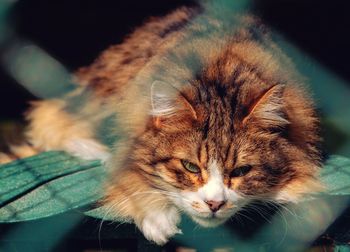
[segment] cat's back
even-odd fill
[[[89,87],[92,90],[99,96],[105,97],[117,93],[127,83],[136,76],[139,71],[148,63],[153,56],[160,54],[168,48],[176,41],[176,37],[180,36],[181,31],[198,12],[196,8],[182,7],[163,17],[151,17],[141,26],[136,29],[129,35],[125,38],[123,43],[112,46],[106,50],[89,66],[80,68],[76,73],[77,82],[81,85]]]

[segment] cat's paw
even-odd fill
[[[144,235],[147,239],[155,242],[156,244],[161,245],[165,244],[170,238],[176,234],[182,234],[181,230],[176,226],[180,221],[180,216],[178,212],[174,207],[169,209],[160,211],[161,210],[156,210],[146,216],[141,223],[140,228]]]

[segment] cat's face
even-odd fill
[[[173,150],[172,159],[166,163],[157,167],[161,170],[161,175],[168,183],[176,185],[178,189],[172,194],[171,198],[177,206],[192,217],[195,221],[204,226],[215,226],[225,221],[243,206],[248,203],[250,199],[248,195],[244,195],[239,188],[244,176],[249,176],[248,173],[254,174],[253,167],[249,164],[234,168],[233,160],[224,160],[213,153],[218,147],[207,141],[202,141],[203,138],[197,133],[193,132],[183,136],[181,143],[188,142],[185,145],[177,148],[173,145]],[[252,194],[256,193],[253,187],[250,189]]]
[[[279,85],[262,88],[262,92],[249,95],[239,93],[239,89],[230,89],[223,87],[208,86],[204,88],[198,85],[196,91],[187,91],[187,96],[178,96],[171,102],[154,104],[157,109],[148,129],[138,142],[136,156],[145,163],[152,165],[153,173],[152,183],[166,191],[168,196],[178,208],[190,215],[195,221],[204,226],[214,226],[224,222],[253,199],[259,199],[277,201],[297,201],[302,194],[315,190],[317,184],[315,178],[318,162],[315,147],[316,142],[310,143],[310,139],[301,139],[297,132],[310,132],[317,135],[314,117],[309,114],[311,110],[298,111],[299,119],[308,120],[308,124],[299,125],[294,129],[294,121],[284,102],[286,91]],[[163,88],[159,96],[163,100],[169,90]],[[160,114],[165,110],[167,114]],[[300,97],[299,102],[304,100]]]
[[[253,139],[247,134],[241,132],[242,136],[229,135],[227,140],[222,139],[221,132],[214,130],[206,133],[199,129],[190,131],[169,133],[152,140],[156,143],[157,148],[153,150],[154,164],[157,173],[166,184],[165,186],[170,193],[169,197],[179,208],[191,216],[195,221],[204,226],[215,226],[225,221],[244,206],[253,198],[277,199],[281,188],[292,180],[296,170],[284,164],[285,160],[282,153],[274,145],[275,137],[271,137],[271,141],[263,137],[259,139]]]

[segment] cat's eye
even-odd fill
[[[196,165],[190,162],[185,160],[181,160],[181,162],[184,168],[190,172],[194,173],[198,173],[200,172],[200,168]]]
[[[242,166],[241,166],[237,168],[236,168],[230,173],[230,177],[241,177],[245,175],[251,170],[252,166],[250,165],[244,165]]]

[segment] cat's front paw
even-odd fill
[[[174,236],[176,234],[182,234],[181,230],[177,226],[180,220],[180,216],[178,212],[174,207],[169,209],[160,211],[161,210],[156,210],[152,212],[145,216],[141,223],[140,228],[144,235],[147,239],[153,241],[159,245],[163,245],[168,241],[170,237]]]

